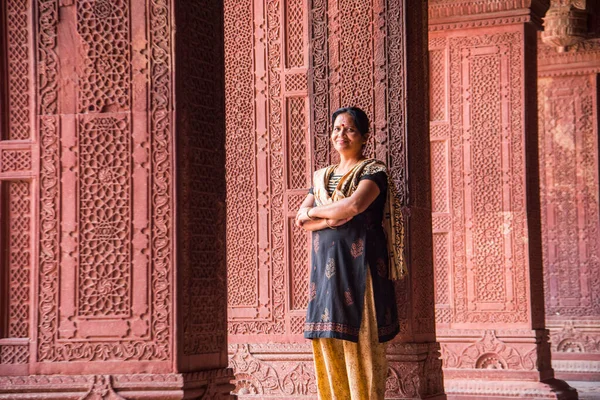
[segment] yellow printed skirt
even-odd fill
[[[358,343],[339,339],[327,338],[318,338],[312,340],[319,399],[324,400],[334,399],[339,400],[383,400],[385,393],[385,384],[387,376],[386,344],[379,342],[371,276],[370,271],[367,270],[366,288],[364,299],[364,312],[358,338]]]

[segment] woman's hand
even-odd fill
[[[343,225],[351,220],[354,217],[347,217],[349,218],[339,219],[327,219],[327,224],[331,227],[337,227]]]
[[[308,211],[313,207],[303,207],[298,210],[295,220],[296,226],[301,227],[303,223],[312,220],[308,215]]]

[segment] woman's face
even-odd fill
[[[341,153],[343,153],[349,156],[356,156],[361,154],[363,145],[366,140],[357,129],[354,123],[352,116],[347,113],[342,113],[336,117],[331,135],[331,139],[333,143],[335,150]]]

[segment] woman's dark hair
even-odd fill
[[[347,113],[351,116],[357,129],[362,136],[368,135],[369,129],[369,119],[366,113],[361,109],[357,107],[344,107],[336,110],[332,115],[332,125],[334,124],[337,117],[341,114]]]

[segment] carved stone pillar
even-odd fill
[[[574,398],[576,392],[563,382],[555,380],[551,364],[548,333],[544,325],[544,310],[538,175],[536,103],[536,27],[547,5],[540,1],[453,2],[433,0],[430,4],[429,38],[431,87],[430,128],[433,187],[433,228],[436,281],[436,315],[438,339],[441,343],[446,393],[452,398],[487,397],[520,398],[525,395],[543,398]]]
[[[546,323],[550,331],[553,364],[557,377],[563,379],[600,381],[600,257],[599,214],[600,210],[598,164],[599,103],[600,39],[582,42],[559,54],[555,49],[540,43],[538,80],[540,178],[542,214]]]
[[[3,108],[8,118],[1,121],[0,161],[2,249],[1,269],[0,398],[52,398],[61,399],[124,398],[173,399],[190,398],[229,398],[231,370],[227,369],[224,204],[224,120],[223,5],[215,1],[194,2],[163,0],[46,0],[26,1],[10,0],[2,3],[2,48],[6,53],[8,70],[3,71]]]
[[[229,302],[230,365],[235,370],[238,396],[257,395],[263,398],[317,397],[310,344],[302,337],[308,294],[308,236],[292,224],[295,213],[310,186],[312,170],[335,161],[329,145],[329,117],[334,109],[343,105],[358,105],[368,113],[372,122],[368,153],[388,163],[394,180],[411,212],[409,224],[411,276],[398,285],[398,302],[403,320],[401,338],[389,346],[390,365],[387,398],[444,398],[438,345],[435,341],[431,239],[431,223],[426,104],[426,1],[415,7],[403,1],[250,0],[244,1],[225,1],[227,125],[228,260],[229,284]]]

